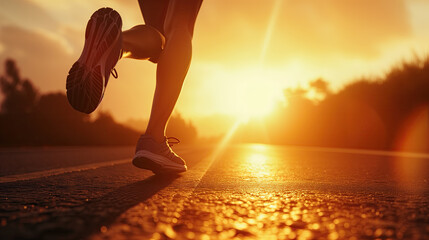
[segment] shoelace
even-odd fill
[[[112,76],[116,79],[118,78],[118,74],[115,68],[114,67],[111,71]]]
[[[180,142],[181,141],[177,138],[173,137],[167,137],[165,138],[166,142],[166,145],[164,145],[165,149],[164,150],[164,155],[169,159],[180,164],[184,164],[182,162],[174,160],[178,158],[179,158],[174,152],[171,148],[171,146],[175,144],[179,144]]]
[[[112,76],[116,79],[118,78],[118,74],[115,68],[114,67],[111,71]],[[119,59],[121,59],[123,54],[123,48],[122,50],[121,48],[120,53]]]
[[[174,146],[172,145],[179,144],[180,142],[180,140],[178,138],[174,137],[167,137],[166,140],[169,147]],[[174,141],[171,141],[172,140]]]

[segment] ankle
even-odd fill
[[[144,134],[149,136],[158,143],[163,143],[167,140],[164,139],[166,139],[164,135],[165,134],[155,134],[151,132],[147,132]]]

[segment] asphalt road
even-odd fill
[[[256,145],[237,145],[223,148],[214,146],[210,147],[179,146],[176,151],[188,161],[189,171],[177,176],[164,177],[155,176],[149,171],[138,169],[131,165],[133,147],[86,148],[0,149],[0,239],[230,239],[234,238],[241,239],[375,239],[429,239],[429,156],[422,154],[401,154],[386,152]]]

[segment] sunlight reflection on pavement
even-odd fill
[[[401,171],[391,157],[381,155],[340,153],[336,152],[307,150],[263,145],[245,145],[231,148],[218,155],[209,169],[204,174],[197,186],[193,188],[186,188],[186,178],[192,174],[192,169],[180,179],[183,183],[170,186],[146,201],[130,209],[119,217],[114,225],[101,229],[101,234],[93,235],[93,239],[115,239],[141,237],[156,239],[229,239],[235,238],[282,239],[312,239],[316,238],[335,239],[387,238],[423,239],[429,237],[429,214],[428,159],[419,162],[421,171],[419,177],[403,182],[395,176]],[[407,159],[412,165],[414,159]]]

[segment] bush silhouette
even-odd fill
[[[15,62],[9,59],[5,62],[6,70],[5,76],[0,77],[0,84],[4,97],[0,114],[0,146],[52,145],[134,145],[141,133],[124,125],[117,123],[109,113],[105,112],[100,112],[95,120],[91,121],[89,115],[84,114],[74,110],[69,104],[67,98],[64,93],[51,93],[39,95],[30,80],[21,78],[20,74]],[[190,142],[196,139],[196,131],[192,124],[188,124],[179,116],[179,118],[173,117],[168,130],[179,134],[178,137],[183,137],[184,142]]]
[[[319,79],[309,84],[312,89],[285,90],[285,98],[288,102],[288,106],[279,105],[265,123],[258,122],[254,120],[241,127],[236,135],[237,139],[254,142],[268,142],[263,139],[269,139],[270,143],[334,147],[380,149],[397,150],[397,141],[402,141],[401,132],[407,126],[409,118],[418,110],[429,112],[429,58],[422,60],[417,59],[412,62],[405,62],[395,67],[381,79],[361,79],[346,86],[335,94],[330,91],[326,81]],[[306,96],[307,92],[313,90],[324,95],[324,99],[316,102],[309,100]],[[423,143],[418,146],[398,150],[421,151],[429,151],[429,142],[425,148]],[[429,127],[427,127],[424,134],[425,138],[421,140],[429,139]],[[263,138],[263,134],[269,137]]]

